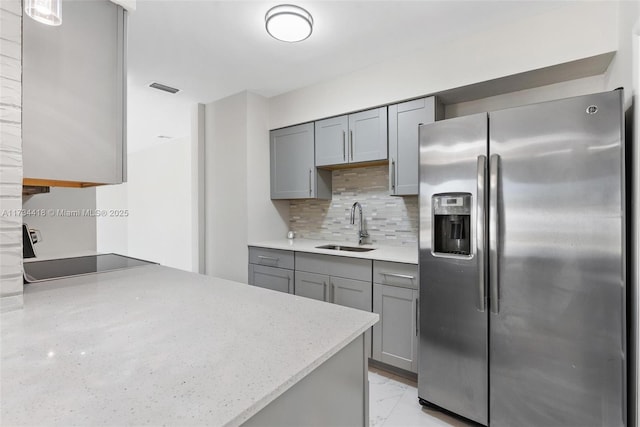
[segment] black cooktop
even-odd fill
[[[98,273],[135,267],[154,264],[154,263],[138,259],[115,254],[102,254],[96,255],[68,258],[26,262],[24,264],[24,274],[25,282],[31,283],[88,274]]]

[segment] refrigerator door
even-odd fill
[[[488,312],[485,308],[484,236],[485,232],[484,203],[487,144],[487,114],[480,114],[437,122],[420,127],[420,183],[419,192],[420,214],[420,334],[418,376],[419,399],[425,401],[486,425],[488,420],[488,362],[487,358]],[[443,249],[437,249],[438,241],[443,242],[443,236],[437,237],[434,211],[441,202],[443,213],[452,206],[455,212],[470,215],[452,215],[445,231]],[[447,243],[453,241],[455,237],[461,238],[458,242],[468,242],[463,250]],[[442,250],[451,250],[451,254],[442,254]],[[438,217],[446,222],[447,218]]]
[[[490,113],[491,194],[490,213],[498,213],[490,219],[490,253],[499,255],[490,261],[490,295],[499,297],[490,301],[490,423],[491,427],[510,426],[621,426],[625,424],[625,294],[623,244],[623,164],[621,90],[522,107]]]

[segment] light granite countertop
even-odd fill
[[[378,315],[341,306],[151,264],[131,269],[25,285],[24,309],[1,314],[1,422],[6,425],[240,425],[373,325],[378,319]]]
[[[267,241],[251,242],[249,246],[305,252],[366,259],[404,263],[418,264],[418,250],[417,246],[391,246],[364,244],[362,247],[376,248],[374,250],[366,252],[358,252],[340,251],[328,249],[318,249],[317,246],[332,244],[337,244],[347,246],[357,246],[357,244],[346,242],[305,239],[294,238],[296,239],[283,239]]]

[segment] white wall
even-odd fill
[[[189,271],[192,269],[191,214],[191,155],[189,137],[166,141],[155,147],[130,154],[128,158],[128,172],[127,195],[129,213],[127,237],[129,255],[157,262],[164,265]]]
[[[270,99],[270,128],[276,128],[393,102],[446,90],[615,51],[618,47],[617,2],[566,2],[549,13],[532,16],[500,26],[494,26],[481,33],[438,46],[426,48],[409,56],[390,59],[368,68],[331,80],[280,95]]]
[[[103,210],[128,210],[128,216],[102,218],[98,220],[97,247],[99,252],[113,252],[157,262],[166,266],[192,271],[193,267],[192,215],[191,166],[191,142],[189,138],[181,138],[160,143],[155,146],[128,155],[128,183],[116,186],[98,187],[97,208]]]
[[[635,149],[632,162],[633,166],[632,210],[633,218],[631,241],[631,256],[632,282],[634,286],[635,294],[635,298],[631,302],[636,306],[632,313],[635,317],[635,337],[636,341],[635,350],[635,360],[633,360],[635,367],[635,388],[632,390],[635,395],[635,409],[632,405],[632,410],[635,415],[635,425],[640,417],[638,413],[640,406],[640,395],[638,392],[638,373],[640,370],[640,360],[638,357],[638,343],[640,343],[640,320],[638,316],[638,309],[640,306],[640,292],[637,291],[640,286],[640,226],[638,223],[640,204],[640,108],[637,104],[640,91],[640,18],[635,26],[633,45],[633,72],[634,80],[633,84],[634,90],[634,134],[633,145]]]
[[[206,274],[247,283],[248,245],[250,241],[267,240],[286,236],[288,216],[288,202],[274,202],[270,200],[268,118],[267,101],[263,97],[245,91],[209,104],[205,105],[205,236]]]
[[[50,187],[50,193],[33,195],[23,199],[23,207],[27,212],[31,210],[36,211],[44,210],[45,215],[28,215],[23,218],[24,222],[31,228],[40,229],[43,240],[34,246],[37,257],[61,257],[92,253],[96,252],[96,219],[89,212],[94,212],[96,208],[96,188],[74,188]]]
[[[96,219],[96,239],[97,251],[100,253],[109,253],[111,252],[123,255],[128,255],[128,218],[121,216],[105,216]],[[96,205],[97,209],[110,211],[113,210],[119,211],[128,209],[128,185],[125,183],[117,185],[100,186],[96,190]]]
[[[21,210],[22,168],[21,110],[21,18],[22,12],[20,0],[3,0],[0,4],[0,36],[2,40],[2,56],[0,56],[0,101],[2,105],[0,109],[0,211],[7,211],[0,218],[0,312],[21,308],[23,304],[22,255],[22,220],[17,212]]]
[[[289,202],[285,200],[271,201],[270,196],[270,167],[268,99],[249,92],[247,98],[247,206],[249,211],[248,224],[248,242],[257,242],[277,238],[283,238],[288,230],[289,212]]]
[[[248,211],[246,194],[247,190],[246,130],[247,116],[247,100],[246,91],[215,102],[205,106],[205,210],[206,232],[205,236],[206,254],[205,270],[206,274],[233,280],[247,282],[247,233]]]

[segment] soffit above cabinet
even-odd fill
[[[564,63],[477,83],[442,91],[436,94],[443,104],[453,104],[481,99],[504,94],[568,81],[603,74],[607,69],[615,54],[614,51],[598,55]]]

